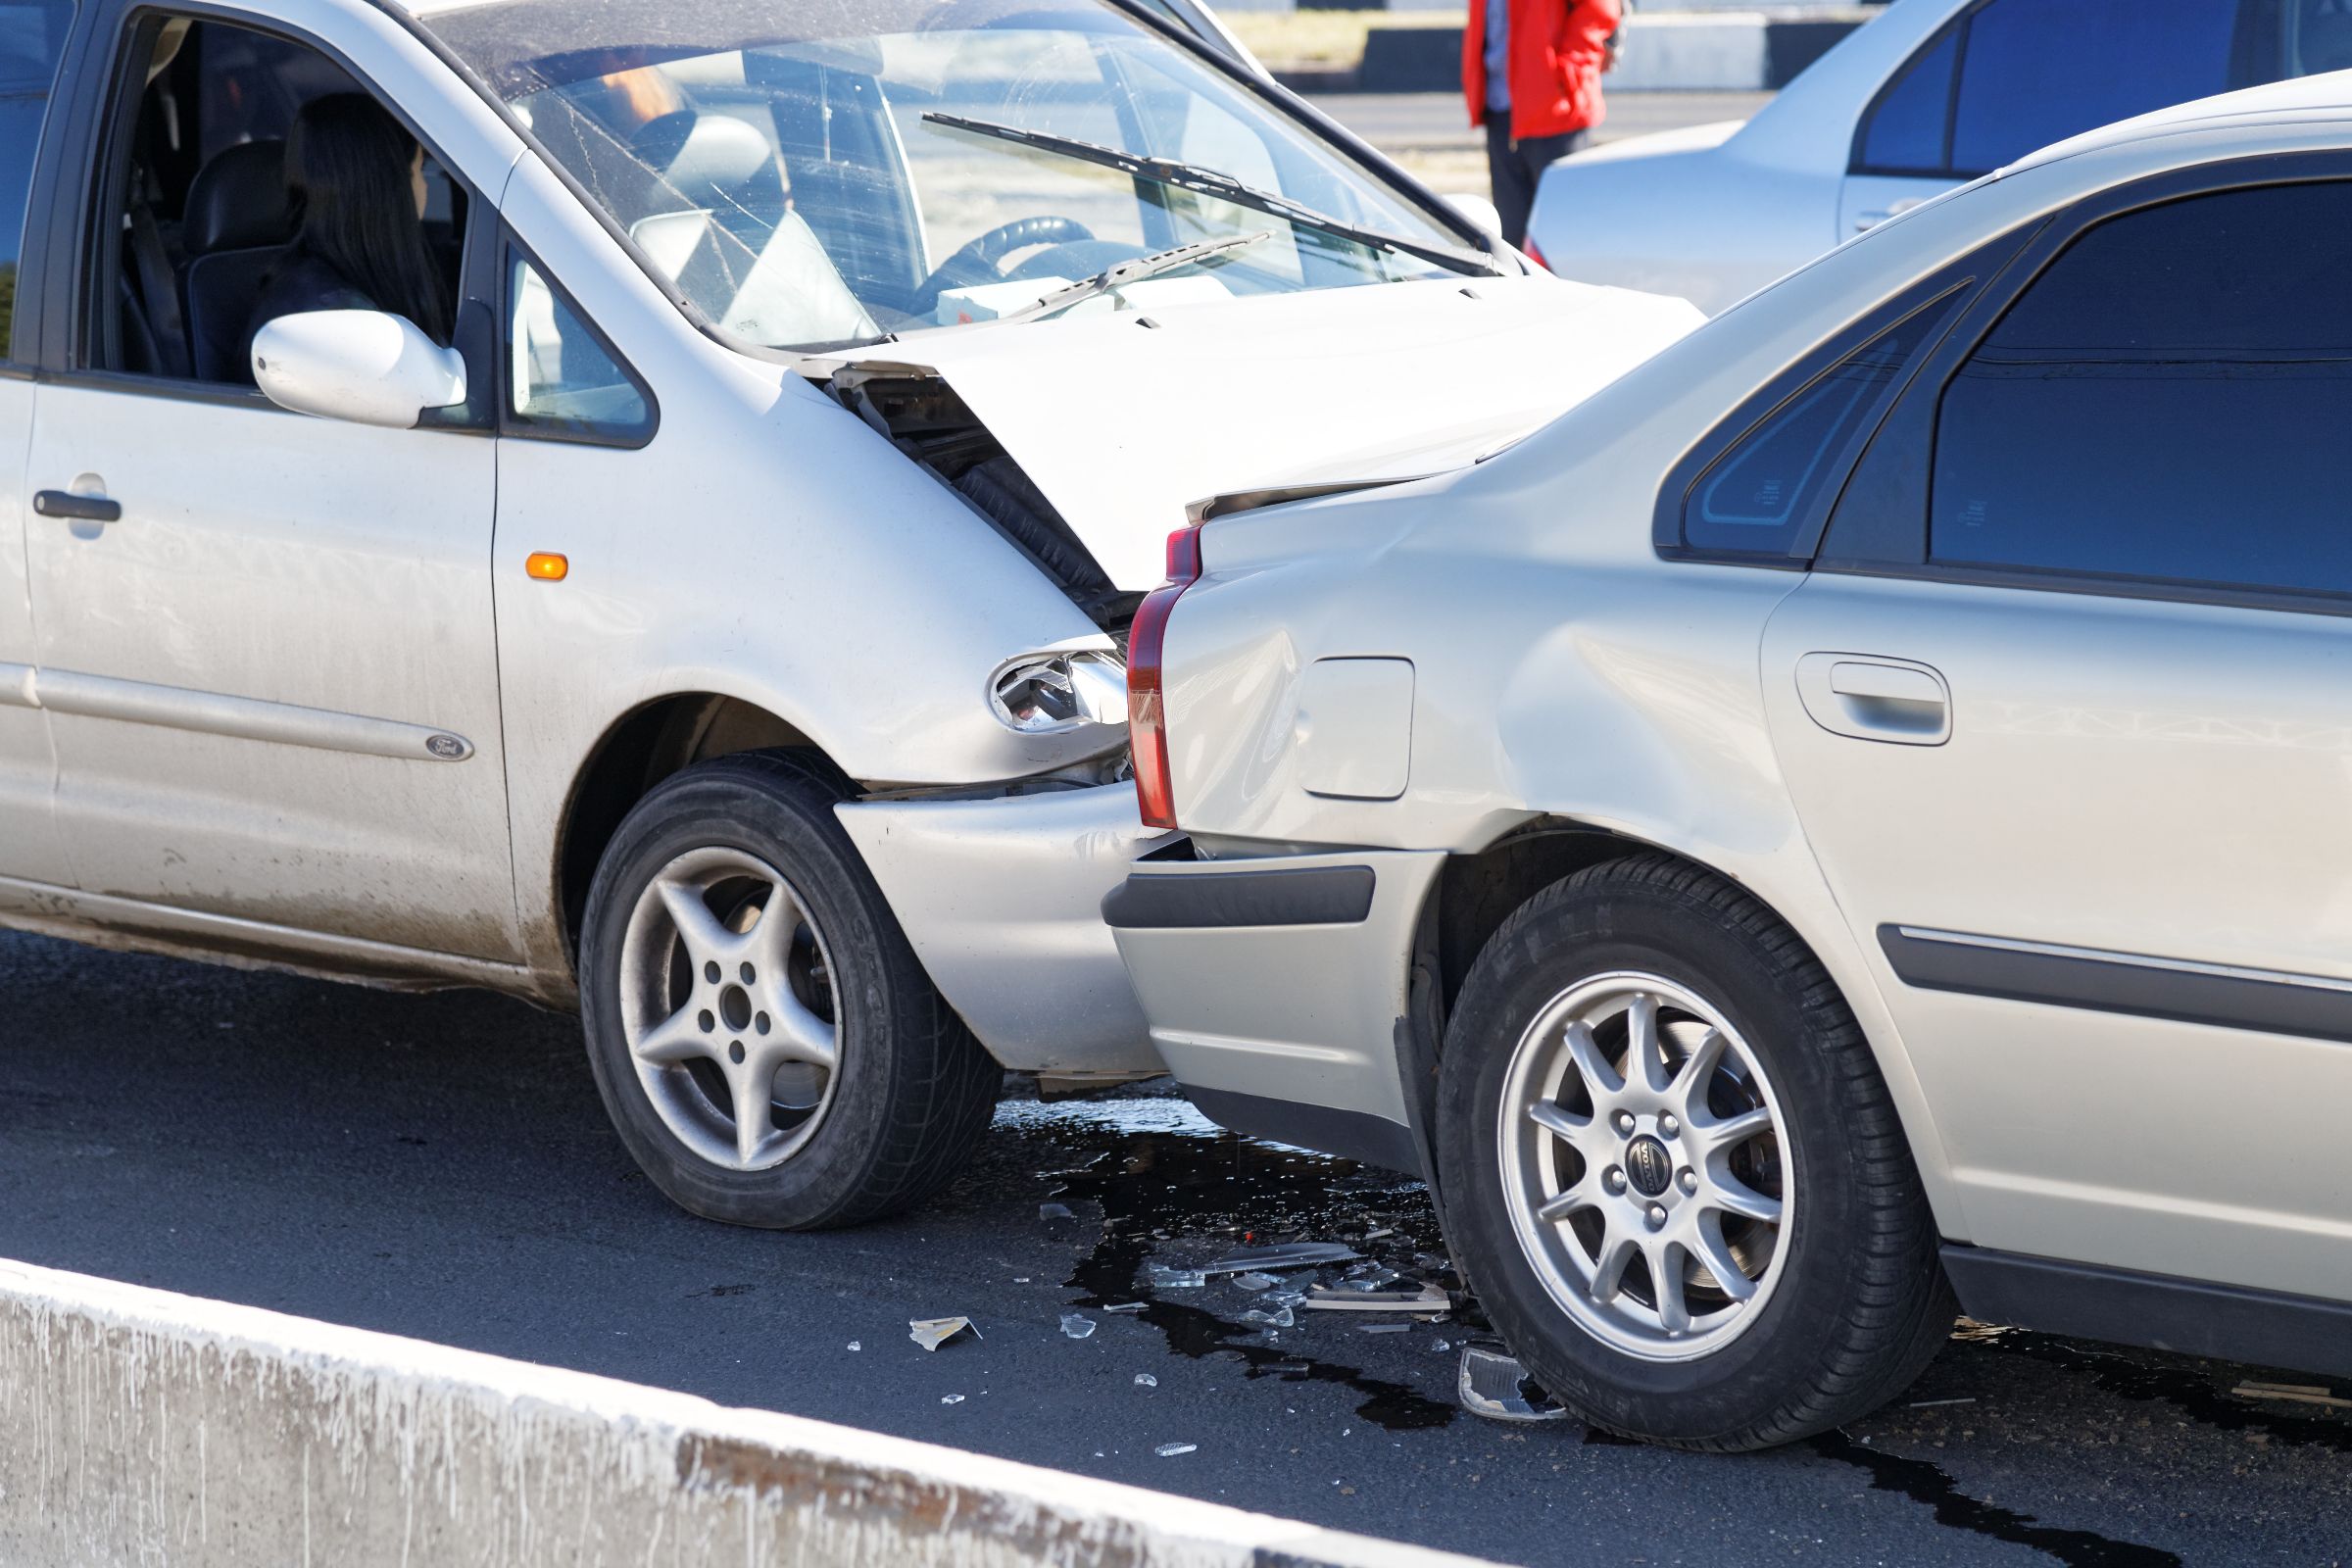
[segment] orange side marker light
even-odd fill
[[[560,553],[535,552],[528,556],[525,564],[527,575],[536,580],[555,582],[564,580],[568,571],[567,558]]]

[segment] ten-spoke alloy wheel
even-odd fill
[[[1644,853],[1590,868],[1542,892],[1501,925],[1467,975],[1446,1033],[1436,1118],[1444,1213],[1458,1259],[1494,1323],[1541,1385],[1592,1424],[1692,1448],[1740,1449],[1792,1441],[1864,1413],[1907,1386],[1949,1331],[1955,1307],[1936,1259],[1936,1237],[1902,1132],[1866,1040],[1820,963],[1788,927],[1741,890],[1684,862]]]
[[[591,1063],[615,1129],[651,1178],[681,1206],[713,1219],[785,1229],[852,1224],[917,1202],[953,1175],[986,1129],[1002,1073],[936,992],[832,810],[847,791],[818,764],[793,753],[747,753],[691,767],[659,784],[625,818],[604,856],[591,891],[581,946],[581,998]]]

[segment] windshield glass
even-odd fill
[[[703,318],[738,339],[765,347],[814,350],[1026,312],[1044,295],[1147,257],[1160,259],[1045,315],[1421,278],[1482,268],[1470,243],[1382,177],[1150,24],[1099,0],[412,0],[412,13],[492,86]]]

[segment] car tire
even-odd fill
[[[590,1063],[606,1107],[629,1152],[662,1192],[695,1215],[747,1226],[802,1230],[853,1225],[911,1206],[941,1188],[964,1162],[989,1125],[1003,1073],[936,990],[832,809],[852,792],[818,758],[782,751],[737,754],[684,769],[657,785],[625,817],[603,856],[589,895],[580,953],[581,1004]],[[766,918],[781,897],[792,923]]]
[[[1874,1409],[1909,1385],[1948,1335],[1957,1310],[1937,1258],[1937,1237],[1907,1144],[1870,1048],[1828,973],[1796,935],[1754,899],[1719,877],[1665,856],[1644,854],[1593,866],[1543,891],[1503,923],[1470,969],[1446,1033],[1435,1114],[1440,1175],[1454,1252],[1488,1315],[1538,1383],[1588,1423],[1632,1438],[1705,1451],[1754,1450],[1814,1435]],[[1643,1068],[1635,1041],[1659,1041]]]

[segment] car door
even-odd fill
[[[115,922],[172,928],[186,916],[262,923],[257,944],[281,948],[290,929],[376,955],[389,971],[414,967],[404,951],[509,961],[516,952],[490,583],[496,450],[487,395],[423,428],[387,429],[281,412],[249,386],[126,368],[115,242],[140,138],[130,134],[151,76],[203,95],[214,64],[236,57],[258,72],[286,52],[243,44],[292,36],[262,7],[235,20],[212,10],[185,41],[159,40],[154,14],[126,22],[106,106],[80,276],[94,280],[72,362],[38,388],[29,453],[25,557],[37,641],[37,691],[58,754],[58,819],[91,911]],[[305,45],[282,80],[372,89]],[[434,148],[433,105],[377,94]],[[472,367],[478,391],[490,378],[487,307]],[[378,28],[361,21],[343,57],[359,61]],[[241,157],[251,146],[232,124],[215,157]],[[488,202],[459,186],[478,224],[494,220]],[[258,102],[248,80],[223,99]],[[158,75],[166,50],[180,75]]]
[[[1810,843],[1877,975],[1950,1154],[1971,1242],[1984,1249],[2310,1296],[2352,1298],[2352,1159],[2340,1132],[2352,1100],[2352,450],[2331,434],[2352,419],[2352,161],[2339,157],[2233,176],[2172,178],[2109,197],[2038,237],[2007,275],[2032,284],[1977,301],[1895,404],[1840,501],[1813,572],[1769,622],[1761,662],[1774,741]]]
[[[54,78],[75,12],[69,0],[39,0],[24,4],[0,4],[0,878],[53,885],[70,881],[71,873],[52,815],[54,761],[45,717],[24,700],[35,654],[30,600],[24,571],[24,457],[31,436],[35,390],[29,364],[38,310],[19,311],[19,270],[31,186]]]
[[[2214,93],[2332,67],[2331,56],[2312,39],[2309,18],[2334,0],[1983,0],[1960,8],[1952,21],[1914,51],[1875,96],[1857,123],[1851,161],[1841,195],[1838,239],[1857,234],[1948,188],[2005,166],[2026,154],[2093,127]]]

